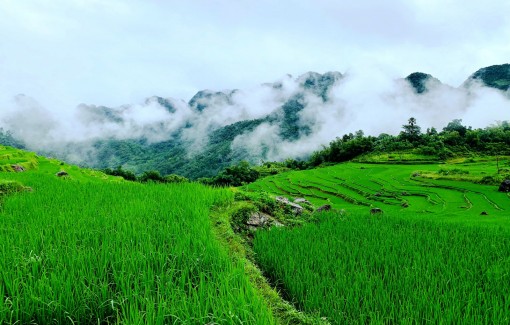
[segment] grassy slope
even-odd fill
[[[506,323],[510,321],[509,289],[510,242],[508,241],[510,228],[510,195],[496,191],[498,186],[474,184],[485,176],[495,176],[496,162],[491,160],[470,162],[459,160],[444,164],[405,165],[348,163],[306,171],[285,173],[262,179],[244,187],[250,191],[262,191],[289,197],[305,197],[316,205],[331,204],[333,208],[346,210],[340,218],[335,212],[324,216],[321,222],[293,229],[276,229],[255,234],[254,248],[258,261],[268,276],[303,310],[325,316],[334,323],[418,323],[429,322]],[[374,217],[369,212],[372,207],[380,207],[384,212],[384,216]],[[498,162],[503,169],[509,168],[508,160]],[[488,215],[479,215],[484,210]]]
[[[225,204],[232,201],[231,193],[224,190],[212,190],[196,184],[176,185],[143,185],[136,183],[128,183],[92,170],[85,170],[14,149],[0,147],[0,165],[3,170],[12,170],[12,164],[22,165],[28,170],[22,173],[0,172],[0,178],[5,182],[15,182],[30,190],[2,198],[0,236],[2,240],[0,267],[0,323],[83,323],[164,324],[175,323],[268,324],[276,322],[264,301],[256,292],[245,273],[243,260],[232,261],[227,252],[216,240],[209,217],[209,207],[214,204]],[[62,169],[70,175],[59,179],[54,174]]]
[[[473,183],[488,175],[494,174],[496,170],[496,161],[487,161],[468,163],[463,161],[449,164],[403,165],[347,163],[305,171],[284,173],[262,179],[244,187],[250,191],[264,191],[278,195],[285,195],[289,197],[305,197],[316,205],[329,204],[338,209],[344,209],[348,212],[368,213],[372,207],[381,208],[385,213],[446,220],[481,223],[495,223],[508,226],[508,210],[510,210],[510,198],[507,194],[498,192],[496,185],[484,185]],[[456,174],[450,175],[438,174],[442,170],[465,170],[469,174]],[[508,168],[508,160],[499,163]],[[483,211],[487,212],[489,217],[479,215]]]

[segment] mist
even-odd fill
[[[288,158],[304,158],[341,135],[363,130],[366,135],[397,134],[410,117],[415,117],[422,128],[434,127],[440,131],[452,119],[462,119],[464,125],[481,128],[509,118],[510,102],[510,93],[472,83],[456,87],[429,81],[426,92],[418,94],[406,80],[389,74],[385,69],[372,68],[353,69],[335,79],[325,92],[326,99],[318,93],[317,87],[306,87],[304,82],[318,78],[316,74],[308,73],[296,78],[286,74],[277,81],[241,90],[201,91],[189,101],[152,96],[137,103],[113,107],[79,104],[73,107],[64,107],[58,103],[42,104],[28,95],[18,95],[0,102],[0,127],[11,132],[15,138],[20,139],[30,150],[58,152],[66,148],[66,157],[74,161],[84,160],[83,153],[93,154],[92,146],[95,141],[110,139],[120,140],[143,139],[149,143],[156,143],[178,137],[186,141],[189,155],[199,154],[209,140],[211,132],[240,121],[260,119],[270,116],[275,117],[260,124],[253,130],[237,136],[232,143],[232,150],[245,149],[255,161],[266,160],[282,160]],[[280,136],[281,128],[282,105],[298,95],[303,108],[297,113],[299,126],[309,131],[297,140],[285,140]],[[69,153],[69,144],[76,144],[76,151]]]

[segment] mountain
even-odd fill
[[[275,82],[262,84],[249,90],[200,90],[188,101],[156,96],[149,97],[141,103],[111,107],[80,104],[70,116],[73,122],[55,115],[27,96],[17,96],[18,110],[14,115],[0,115],[0,143],[26,148],[84,166],[99,168],[115,168],[119,166],[139,174],[149,170],[157,170],[164,175],[175,173],[194,179],[213,176],[222,169],[243,160],[256,164],[262,161],[307,158],[312,152],[356,127],[371,131],[363,123],[375,117],[379,130],[387,115],[390,119],[399,104],[402,112],[410,106],[430,113],[431,119],[443,118],[442,123],[461,118],[469,102],[469,88],[476,82],[506,92],[510,84],[510,64],[483,68],[472,74],[462,87],[456,88],[444,84],[430,74],[417,72],[397,81],[396,93],[385,93],[370,97],[372,91],[378,91],[377,84],[368,86],[366,82],[350,84],[352,76],[334,72],[308,72],[296,78],[288,75]],[[409,84],[415,96],[409,92],[409,86],[399,87],[402,81]],[[363,96],[368,96],[369,104],[365,105]]]
[[[480,69],[473,74],[464,82],[463,86],[466,87],[472,86],[471,85],[476,82],[481,82],[485,86],[495,88],[503,91],[507,91],[510,87],[510,64],[503,64],[501,65],[495,65],[487,67]]]
[[[219,91],[203,90],[198,92],[186,103],[174,99],[155,96],[146,99],[142,105],[125,105],[115,108],[83,104],[79,106],[79,115],[81,120],[95,129],[100,129],[104,136],[88,141],[66,143],[63,147],[41,151],[45,154],[64,158],[74,162],[98,168],[112,168],[120,166],[138,173],[148,170],[157,170],[164,175],[176,173],[193,179],[215,175],[224,168],[242,160],[259,163],[261,159],[267,159],[273,143],[256,145],[258,153],[254,154],[252,149],[242,144],[233,145],[237,141],[262,127],[278,131],[272,142],[295,142],[311,133],[311,123],[303,120],[300,115],[310,100],[328,103],[330,90],[343,76],[338,72],[328,72],[323,74],[308,72],[296,78],[289,76],[280,82],[262,84],[260,89],[266,102],[268,97],[273,107],[257,118],[252,118],[253,112],[244,112],[255,104],[243,102],[251,95],[244,94],[239,90],[229,90]],[[132,124],[130,134],[124,134],[124,139],[115,137],[115,132]],[[135,125],[137,117],[155,120],[142,126]],[[173,119],[155,119],[156,113]],[[143,111],[154,112],[151,116],[143,115]],[[221,113],[229,116],[218,117]],[[254,100],[260,100],[255,96]]]
[[[412,87],[417,94],[425,93],[430,90],[430,88],[436,87],[442,85],[441,81],[438,79],[433,77],[432,75],[420,72],[414,72],[405,78],[406,81],[409,82]]]

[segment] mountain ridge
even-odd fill
[[[97,168],[112,168],[120,166],[140,173],[146,170],[156,169],[163,174],[177,173],[191,178],[210,177],[225,167],[242,160],[258,163],[262,160],[293,158],[305,158],[313,150],[303,150],[305,146],[320,148],[318,141],[332,141],[334,136],[312,140],[312,135],[323,132],[331,119],[326,108],[345,110],[343,100],[338,100],[332,92],[334,87],[336,92],[350,76],[332,70],[322,74],[310,71],[295,78],[289,75],[276,82],[261,84],[255,94],[236,89],[219,91],[209,90],[200,90],[188,101],[157,96],[148,97],[141,105],[123,105],[115,108],[81,104],[78,108],[78,115],[84,125],[91,128],[90,138],[80,141],[68,141],[50,148],[33,148],[16,139],[16,129],[4,134],[3,140],[46,154]],[[402,79],[417,96],[427,96],[431,91],[444,88],[459,89],[480,84],[504,93],[510,81],[510,64],[482,68],[473,74],[458,88],[446,85],[432,75],[421,72],[415,72]],[[103,133],[95,137],[96,129]],[[318,121],[322,123],[318,130]],[[334,130],[327,130],[331,135]],[[341,129],[335,135],[340,135]]]

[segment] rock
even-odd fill
[[[251,214],[249,218],[245,223],[249,226],[258,227],[258,228],[267,226],[268,225],[270,220],[270,216],[264,213],[260,212],[256,212],[252,214]]]
[[[510,179],[507,179],[503,181],[499,187],[498,191],[501,192],[510,192]]]
[[[68,176],[69,174],[65,171],[60,171],[56,173],[56,176],[59,177]]]
[[[273,220],[271,223],[272,226],[279,227],[284,227],[285,225],[280,222],[276,220]]]
[[[323,205],[316,209],[316,212],[330,211],[331,209],[331,205],[327,204]]]
[[[295,215],[299,215],[303,213],[304,208],[298,204],[291,202],[285,197],[278,196],[277,198],[276,196],[276,201],[281,203],[290,207],[292,211]]]
[[[483,211],[479,214],[481,215],[485,215],[486,216],[489,214],[485,211]]]
[[[410,205],[406,202],[404,202],[400,205],[404,208],[408,208],[409,206]]]
[[[294,203],[301,204],[305,204],[312,205],[310,204],[312,203],[307,200],[303,198],[295,198],[294,201]]]
[[[381,214],[384,212],[379,208],[373,208],[370,210],[370,214],[374,215],[377,214]]]
[[[25,168],[23,166],[19,165],[11,165],[11,166],[15,172],[24,172],[25,170]]]

